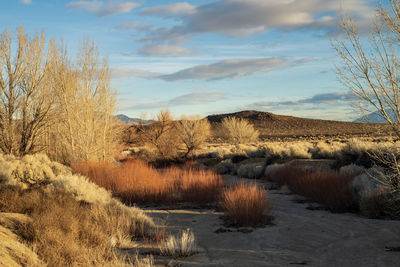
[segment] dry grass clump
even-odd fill
[[[292,166],[284,166],[271,174],[270,179],[281,185],[288,185],[292,192],[305,196],[311,200],[327,206],[331,211],[336,212],[354,211],[358,210],[358,203],[353,192],[352,183],[352,177],[343,173],[335,172],[324,172],[320,170],[314,171]]]
[[[197,252],[197,248],[195,240],[195,237],[193,233],[190,229],[181,232],[177,235],[170,235],[166,240],[162,241],[159,245],[161,255],[170,256],[174,258],[187,257],[192,255]]]
[[[210,171],[193,169],[183,170],[173,167],[158,171],[141,161],[136,160],[126,162],[119,165],[114,165],[102,162],[94,162],[82,163],[73,165],[74,170],[88,177],[94,183],[107,189],[112,191],[114,195],[120,198],[127,203],[169,203],[183,200],[192,202],[203,203],[208,203],[215,200],[224,184],[222,178],[218,175]]]
[[[20,226],[15,232],[24,239],[30,247],[34,247],[41,260],[45,261],[50,266],[89,266],[120,265],[123,260],[115,251],[114,247],[118,242],[114,241],[119,237],[131,239],[139,235],[145,234],[153,225],[150,219],[144,220],[114,204],[103,206],[90,204],[86,202],[77,201],[72,194],[55,190],[46,191],[40,188],[32,188],[24,190],[18,187],[7,186],[0,189],[0,211],[26,214],[32,218],[31,223]]]
[[[223,193],[221,203],[222,206],[226,211],[228,217],[232,222],[241,226],[256,226],[265,223],[266,217],[264,213],[269,206],[269,201],[265,190],[255,184],[250,185],[242,182],[228,189]]]
[[[20,237],[13,232],[19,229],[22,225],[31,221],[29,217],[21,214],[9,213],[0,213],[0,266],[41,266],[45,266],[44,262],[40,260],[37,254],[28,245],[23,242]]]

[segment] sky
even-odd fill
[[[67,42],[70,54],[76,53],[80,42],[85,39],[93,40],[97,44],[100,54],[108,59],[112,75],[111,84],[118,92],[118,112],[133,117],[151,117],[159,111],[168,109],[177,117],[185,114],[206,116],[211,114],[235,112],[242,110],[257,110],[301,117],[340,120],[352,120],[359,117],[351,93],[339,82],[334,69],[340,62],[331,42],[338,38],[338,19],[342,10],[353,18],[363,33],[368,31],[377,1],[365,0],[200,0],[193,1],[151,0],[124,1],[120,0],[73,1],[69,0],[2,0],[0,4],[0,33],[7,29],[13,31],[20,25],[29,33],[44,31],[47,37]]]

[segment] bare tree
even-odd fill
[[[54,88],[53,84],[51,83],[50,70],[53,65],[54,57],[54,43],[52,40],[48,45],[47,53],[45,47],[45,38],[43,32],[40,36],[37,32],[32,39],[25,33],[22,27],[19,27],[15,42],[11,33],[7,30],[2,33],[0,37],[0,150],[4,153],[18,155],[23,155],[36,152],[42,148],[37,146],[36,140],[42,135],[49,121],[48,119],[53,106],[54,98],[52,97]]]
[[[390,4],[387,8],[383,6],[378,6],[376,10],[375,18],[371,23],[371,31],[367,39],[360,35],[352,19],[342,16],[341,25],[345,34],[345,38],[337,41],[334,46],[343,64],[337,68],[338,79],[359,98],[360,107],[363,111],[372,112],[378,112],[392,127],[395,134],[400,138],[400,65],[399,56],[400,26],[400,0],[390,0]],[[381,153],[371,155],[379,164],[386,167],[386,174],[378,178],[381,184],[392,189],[393,193],[400,192],[400,170],[398,162],[398,153]]]
[[[338,79],[360,99],[360,107],[363,112],[378,112],[392,127],[396,135],[400,137],[400,72],[400,63],[398,55],[398,50],[400,38],[400,17],[399,0],[390,0],[390,11],[381,6],[377,8],[375,18],[372,24],[370,36],[367,40],[360,35],[354,22],[351,18],[342,17],[341,25],[345,34],[345,39],[339,39],[334,46],[342,61],[343,65],[337,68]]]
[[[160,156],[165,159],[176,157],[178,144],[177,135],[175,125],[170,111],[166,110],[165,111],[161,111],[156,115],[155,122],[148,124],[141,124],[135,125],[138,132],[141,140],[148,145],[156,149],[159,155]]]
[[[206,140],[210,134],[210,124],[207,119],[202,119],[198,116],[188,117],[182,116],[181,120],[177,124],[177,133],[181,142],[184,144],[186,151],[184,156],[187,157],[195,150],[199,148]]]
[[[60,160],[69,163],[80,161],[95,160],[107,160],[111,156],[118,137],[117,129],[113,115],[115,110],[115,92],[110,86],[108,65],[105,59],[102,63],[99,57],[95,44],[84,40],[77,61],[73,62],[68,58],[66,47],[59,49],[56,67],[54,69],[53,81],[58,90],[55,93],[56,104],[55,109],[56,119],[50,130],[54,136],[53,141],[50,145],[56,148],[55,156]]]
[[[227,117],[222,120],[221,128],[223,136],[230,142],[235,145],[257,141],[259,136],[259,133],[250,122],[245,119],[233,117]]]

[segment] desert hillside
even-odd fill
[[[301,118],[297,117],[273,114],[273,113],[249,110],[234,113],[210,115],[207,118],[212,125],[217,126],[225,117],[235,117],[249,120],[260,132],[262,138],[304,137],[323,136],[362,136],[366,135],[371,136],[376,136],[387,135],[390,130],[388,125],[380,123],[369,123],[349,122],[315,119]]]

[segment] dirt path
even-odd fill
[[[298,265],[323,266],[400,266],[400,252],[391,252],[385,251],[385,247],[400,247],[400,222],[366,219],[354,214],[335,214],[322,210],[310,210],[305,208],[310,204],[300,204],[292,201],[299,196],[280,194],[278,190],[267,190],[272,203],[271,213],[275,218],[274,225],[255,229],[248,228],[244,229],[226,228],[222,226],[221,213],[210,210],[147,210],[148,214],[157,219],[165,222],[170,230],[191,228],[195,234],[200,251],[197,255],[181,260],[176,260],[169,263],[176,266],[294,266]],[[214,233],[218,229],[232,232]],[[228,177],[229,182],[235,181],[235,177]],[[247,229],[252,232],[245,233]]]

